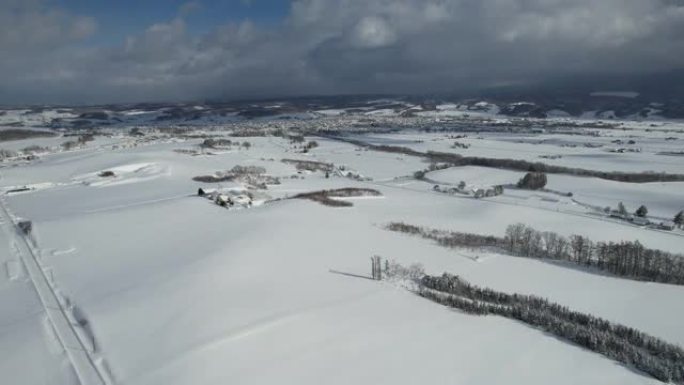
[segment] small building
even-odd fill
[[[673,222],[669,221],[663,221],[665,222],[660,222],[657,226],[658,229],[662,230],[671,231],[675,229],[675,225]]]
[[[632,223],[639,226],[645,226],[650,224],[650,222],[648,219],[641,217],[635,216],[631,218]]]
[[[200,187],[197,192],[197,195],[201,197],[208,197],[212,198],[217,194],[217,190],[215,189],[207,189]]]
[[[213,188],[207,188],[201,187],[197,189],[197,196],[204,197],[208,199],[215,199],[219,195],[219,191],[217,189]]]
[[[223,194],[218,194],[215,201],[218,205],[225,207],[233,206],[234,205],[234,201],[233,200],[230,196]]]
[[[609,214],[609,217],[619,219],[629,219],[625,217],[625,215],[616,210],[611,210]]]

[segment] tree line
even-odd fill
[[[451,162],[454,166],[477,166],[527,172],[557,174],[564,174],[576,176],[593,177],[609,180],[632,183],[665,182],[684,181],[684,174],[673,174],[650,172],[612,172],[574,168],[548,164],[540,162],[532,162],[523,160],[492,158],[476,157],[468,157],[457,154],[436,152],[429,151],[424,155],[433,161]]]
[[[684,350],[678,346],[649,335],[635,329],[608,321],[591,315],[571,310],[566,307],[535,296],[504,293],[472,285],[456,276],[445,273],[441,276],[423,276],[419,281],[419,295],[444,305],[457,308],[469,314],[482,315],[497,315],[523,322],[622,363],[633,367],[661,381],[684,384]]]
[[[585,236],[573,235],[568,238],[551,231],[540,231],[520,223],[507,226],[505,237],[428,229],[402,223],[393,222],[386,226],[389,230],[417,235],[433,240],[446,247],[456,247],[495,248],[516,256],[543,259],[567,261],[578,265],[587,266],[617,276],[632,279],[655,282],[684,285],[684,256],[663,251],[644,247],[639,241],[603,242],[595,242]]]
[[[548,164],[540,162],[532,162],[524,160],[493,158],[463,156],[459,154],[430,151],[426,152],[417,151],[407,147],[384,145],[375,145],[359,140],[337,136],[327,138],[354,144],[361,147],[383,152],[398,153],[425,158],[433,162],[444,162],[454,166],[477,166],[527,172],[557,174],[564,174],[576,176],[594,177],[607,180],[633,183],[666,182],[684,181],[684,174],[674,174],[650,172],[612,172],[575,168]]]
[[[579,235],[573,235],[567,238],[556,233],[548,231],[539,231],[519,223],[508,226],[504,240],[506,249],[512,254],[527,257],[568,261],[580,265],[593,267],[617,276],[640,280],[665,283],[684,285],[684,256],[670,253],[661,250],[646,248],[638,241],[605,242],[603,241],[595,242],[587,237]]]

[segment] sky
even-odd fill
[[[99,43],[115,43],[125,38],[129,35],[142,33],[147,28],[156,23],[167,21],[180,16],[184,18],[190,33],[205,33],[220,25],[247,20],[257,23],[273,24],[283,20],[289,10],[289,2],[281,0],[263,0],[259,1],[237,0],[207,0],[201,1],[173,0],[119,0],[115,1],[93,0],[55,0],[52,4],[62,9],[78,14],[90,16],[98,21],[98,32],[92,40]]]
[[[294,0],[114,0],[0,0],[0,104],[81,104],[232,99],[296,95],[349,94],[434,93],[533,83],[548,77],[572,77],[587,74],[639,74],[684,69],[684,0]]]

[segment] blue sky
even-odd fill
[[[247,20],[260,24],[274,24],[282,20],[288,12],[290,4],[289,0],[202,0],[198,1],[178,0],[51,0],[54,5],[73,14],[92,17],[97,21],[98,26],[97,33],[92,36],[91,42],[100,43],[117,43],[127,36],[137,34],[153,24],[161,22],[166,22],[182,14],[186,22],[190,32],[199,33],[208,31],[215,27],[229,23]]]

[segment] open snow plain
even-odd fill
[[[394,283],[370,279],[369,257],[375,255],[404,264],[421,263],[428,274],[457,273],[472,283],[508,293],[533,294],[586,313],[628,326],[684,347],[684,286],[631,280],[563,264],[510,256],[490,250],[444,248],[431,241],[384,230],[387,223],[399,221],[437,229],[503,236],[507,226],[518,222],[567,236],[578,233],[597,241],[639,241],[646,247],[677,253],[684,251],[684,231],[653,228],[612,217],[601,209],[623,203],[630,212],[645,204],[654,223],[669,220],[684,207],[684,182],[631,183],[550,173],[545,191],[522,190],[514,186],[525,172],[473,166],[450,167],[427,172],[422,179],[413,174],[430,166],[422,157],[374,150],[332,138],[307,135],[302,142],[283,136],[234,137],[219,129],[209,134],[240,143],[210,149],[201,145],[205,139],[150,131],[138,136],[115,131],[66,151],[59,150],[63,137],[37,139],[48,149],[36,158],[4,161],[0,173],[2,213],[0,239],[0,382],[6,384],[351,384],[655,384],[660,382],[644,373],[525,324],[502,317],[471,315],[428,301]],[[451,133],[415,132],[356,134],[354,139],[372,143],[484,157],[520,159],[602,171],[647,171],[684,173],[684,157],[659,155],[680,150],[684,135],[639,129],[628,131],[599,130],[600,136],[530,133],[518,135],[470,132],[456,140]],[[338,188],[375,189],[381,194],[332,199],[351,202],[353,206],[328,206],[311,199],[290,199],[301,193]],[[463,180],[466,192],[502,185],[504,194],[477,199],[470,193],[445,193],[434,189],[457,186]],[[197,194],[199,187],[237,203],[247,195],[250,203],[224,207]],[[617,141],[627,142],[636,135],[640,152],[611,152]],[[234,166],[253,167],[258,175],[236,177]],[[8,142],[7,148],[21,149],[32,140]],[[14,225],[30,219],[31,231],[23,232]],[[279,181],[258,187],[266,175]],[[214,183],[192,179],[199,176],[214,176]],[[309,161],[309,167],[282,159]],[[469,148],[453,148],[455,140]],[[302,151],[309,140],[318,144]],[[230,169],[233,177],[220,179]]]

